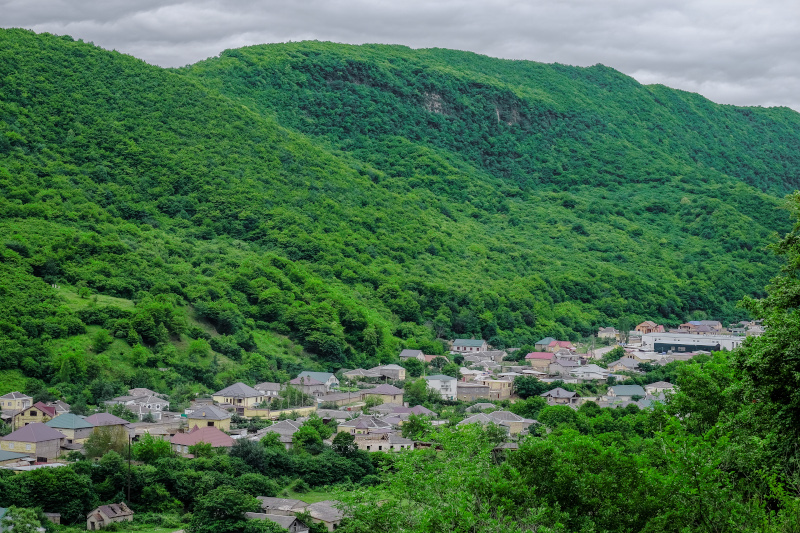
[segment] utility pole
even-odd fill
[[[129,439],[128,454],[128,470],[127,483],[128,487],[127,495],[128,503],[131,503],[131,449],[132,439],[130,433],[128,435]]]

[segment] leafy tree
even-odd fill
[[[260,508],[259,500],[235,488],[228,486],[221,486],[212,490],[206,495],[196,501],[190,524],[186,530],[190,533],[231,533],[242,531],[246,526],[245,512],[257,512]]]
[[[368,396],[365,401],[365,404],[363,408],[363,412],[368,412],[372,409],[378,406],[383,404],[383,399],[378,396]]]
[[[138,416],[132,411],[122,404],[114,404],[109,411],[113,415],[126,420],[129,422],[138,422],[139,420]]]
[[[419,377],[422,375],[424,368],[424,364],[419,360],[415,358],[409,358],[402,362],[402,365],[405,369],[408,375],[409,376],[415,378]]]
[[[281,450],[285,449],[284,445],[280,440],[280,434],[273,432],[268,432],[261,438],[260,443],[264,448],[271,449],[276,449]]]
[[[146,432],[132,447],[132,455],[138,460],[149,464],[154,463],[159,459],[173,455],[170,443],[166,440],[158,437],[155,437]]]
[[[355,436],[349,433],[343,431],[337,433],[332,442],[332,450],[343,457],[352,457],[357,453],[358,447],[355,443]]]
[[[101,457],[110,451],[113,451],[121,455],[126,453],[127,447],[129,443],[129,438],[127,433],[121,426],[101,426],[95,428],[84,444],[84,450],[87,457],[92,458]]]
[[[313,425],[307,425],[303,424],[292,436],[293,447],[298,450],[303,450],[309,448],[315,449],[314,447],[322,444],[322,438],[319,433]]]
[[[105,329],[99,329],[92,338],[92,348],[95,353],[101,353],[105,351],[112,343],[113,339]]]
[[[215,450],[211,444],[203,442],[199,442],[199,443],[189,446],[188,450],[190,454],[197,458],[203,457],[208,458],[215,456],[216,454]]]
[[[441,399],[440,393],[428,387],[428,382],[424,379],[418,379],[405,385],[404,392],[404,400],[410,404],[408,405],[420,405],[431,402],[436,402]]]
[[[406,422],[401,427],[401,433],[404,438],[418,439],[419,440],[424,439],[433,432],[433,425],[429,416],[411,414]]]
[[[36,511],[32,509],[12,506],[7,509],[5,514],[0,522],[0,528],[7,530],[12,529],[19,533],[37,533],[37,529],[43,526],[38,519]]]

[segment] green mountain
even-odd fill
[[[693,94],[639,83],[605,66],[582,68],[500,60],[449,50],[414,50],[397,46],[347,46],[313,42],[243,48],[183,69],[164,69],[69,38],[12,29],[0,31],[0,271],[0,368],[6,369],[0,388],[45,386],[95,402],[126,385],[190,389],[196,381],[211,389],[234,380],[286,379],[304,365],[331,369],[392,361],[403,345],[441,353],[443,338],[479,335],[500,346],[529,344],[546,335],[578,339],[605,325],[648,318],[676,325],[692,315],[732,320],[747,316],[735,303],[745,295],[758,295],[780,266],[764,246],[791,227],[779,199],[800,180],[800,115],[790,110],[719,106]],[[100,342],[103,329],[113,343]]]

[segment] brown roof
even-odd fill
[[[4,437],[0,438],[0,440],[20,442],[29,442],[34,443],[67,438],[64,434],[45,424],[36,422],[38,423],[31,423],[19,429]]]
[[[400,395],[404,394],[404,391],[392,385],[383,384],[373,388],[360,391],[364,394],[391,395]]]
[[[51,417],[56,417],[56,409],[54,406],[50,406],[46,405],[42,402],[37,402],[31,407],[41,410],[45,414]]]
[[[119,425],[126,425],[130,423],[128,421],[118,417],[109,413],[96,413],[96,414],[89,416],[85,418],[86,421],[96,427],[100,426]]]
[[[113,518],[134,515],[133,511],[129,509],[125,503],[121,503],[115,504],[102,505],[95,510],[100,511],[108,517]]]
[[[173,444],[191,446],[202,442],[210,444],[214,447],[232,447],[235,441],[231,437],[215,427],[211,426],[201,427],[195,426],[189,433],[178,433],[174,435],[170,441]]]

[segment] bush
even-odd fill
[[[295,492],[303,494],[309,492],[311,489],[309,485],[303,479],[299,479],[295,484],[293,488]]]

